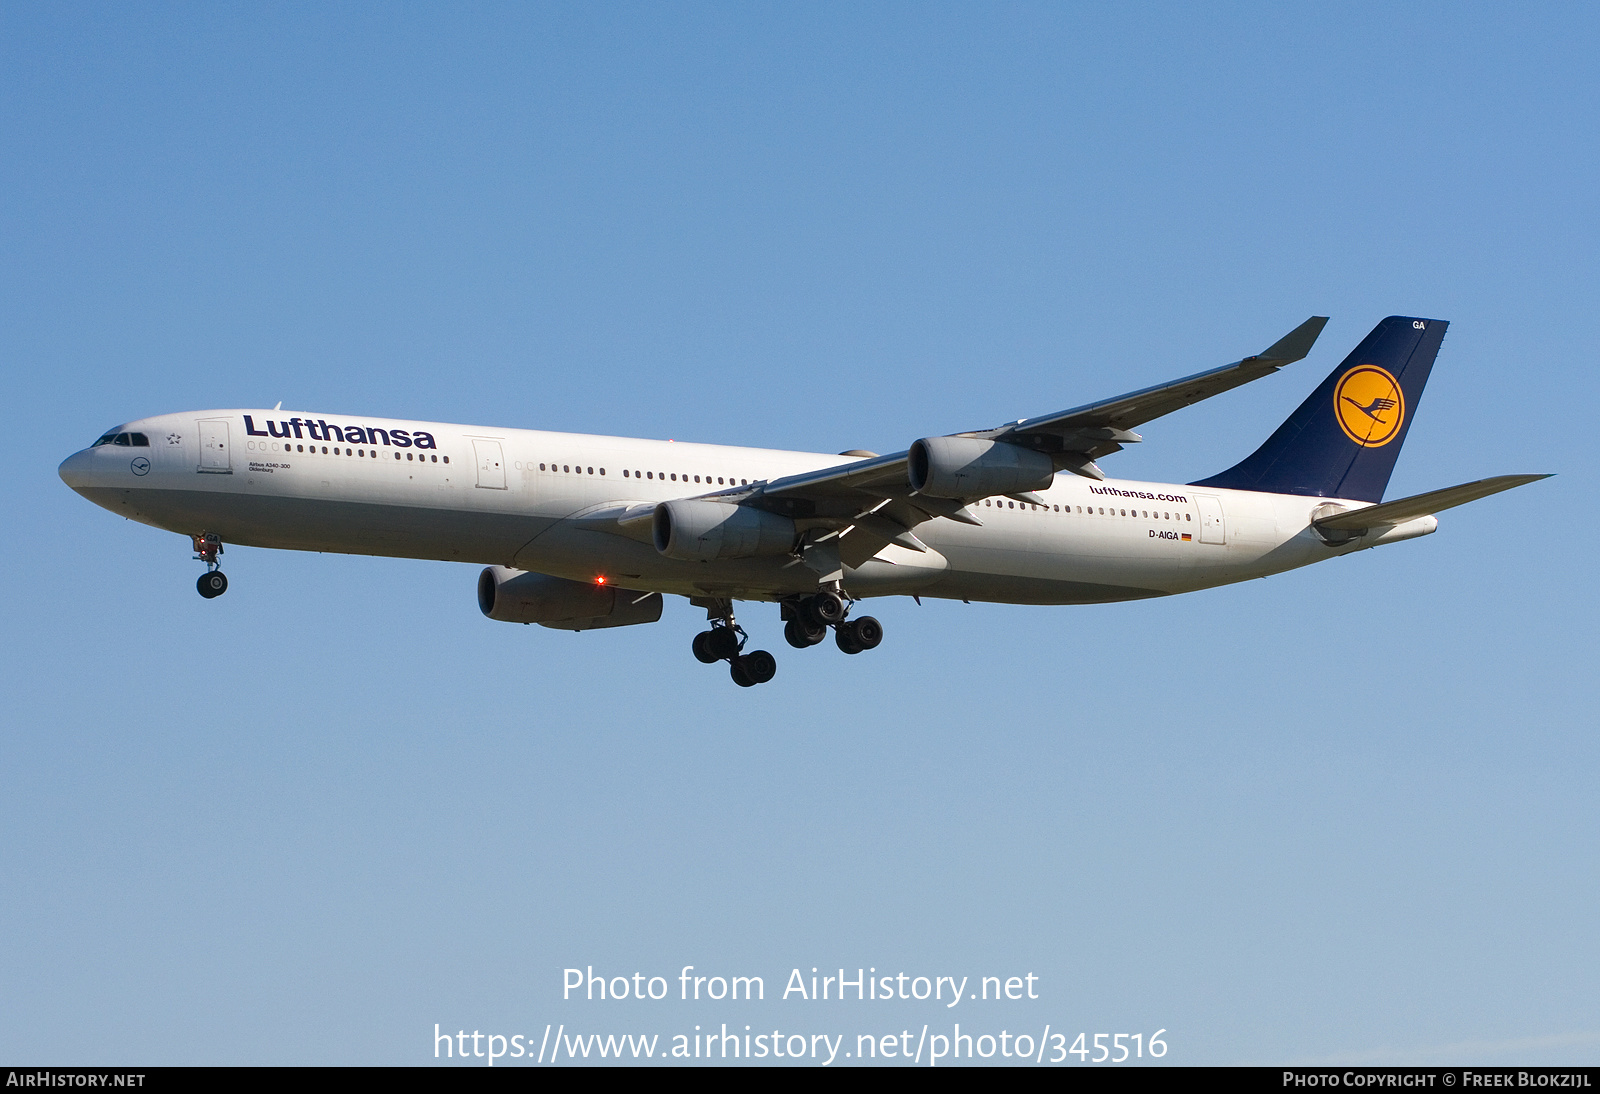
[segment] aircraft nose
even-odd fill
[[[89,468],[91,456],[90,450],[86,449],[75,453],[62,462],[58,469],[58,473],[65,484],[76,490],[89,485]]]

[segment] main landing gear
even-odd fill
[[[228,579],[219,569],[218,556],[224,551],[219,537],[212,532],[201,535],[192,537],[195,553],[195,559],[206,563],[207,570],[197,581],[198,592],[203,598],[212,599],[222,595],[228,588]]]
[[[749,687],[768,682],[776,675],[776,659],[767,651],[759,650],[746,654],[742,651],[749,637],[734,620],[730,602],[724,602],[719,613],[713,615],[712,629],[696,634],[692,644],[694,656],[703,663],[710,664],[726,660],[730,665],[730,676],[740,687]]]
[[[803,649],[820,643],[825,639],[830,626],[835,632],[835,641],[839,649],[848,654],[855,654],[877,647],[883,639],[883,626],[874,617],[864,616],[854,620],[847,620],[848,604],[837,592],[823,591],[808,597],[783,603],[782,612],[785,619],[785,638],[792,647]]]
[[[825,590],[810,596],[785,600],[780,605],[786,641],[793,647],[803,649],[822,643],[832,628],[839,649],[848,654],[856,654],[877,647],[883,639],[883,626],[871,615],[847,620],[849,604],[838,591]],[[764,650],[742,653],[749,638],[733,617],[731,600],[694,600],[695,606],[706,606],[711,628],[696,635],[692,645],[694,656],[704,664],[728,661],[732,679],[743,688],[770,681],[776,673],[776,660]]]

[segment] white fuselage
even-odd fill
[[[227,544],[494,564],[584,581],[603,579],[620,587],[674,594],[767,600],[816,591],[816,575],[788,557],[688,563],[665,558],[650,542],[582,521],[585,515],[623,503],[656,503],[837,465],[850,457],[677,442],[258,410],[225,410],[158,416],[123,425],[120,432],[144,434],[148,448],[107,442],[65,460],[60,473],[71,487],[114,513],[187,535],[216,534]],[[1104,483],[1062,472],[1041,496],[1043,507],[997,497],[968,504],[982,527],[939,518],[915,527],[926,553],[892,544],[863,565],[845,569],[844,590],[854,597],[904,594],[1013,603],[1091,603],[1167,595],[1265,576],[1366,547],[1432,532],[1437,522],[1429,516],[1333,547],[1310,529],[1312,513],[1331,499],[1107,479]]]

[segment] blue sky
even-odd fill
[[[1065,5],[84,6],[7,4],[0,18],[0,382],[12,455],[1,576],[9,618],[0,670],[0,1056],[32,1063],[412,1063],[432,1061],[432,1029],[681,1033],[709,1022],[863,1034],[952,1020],[922,1004],[581,1004],[559,998],[563,967],[674,975],[683,966],[765,977],[771,995],[794,967],[1040,977],[1041,998],[970,1014],[971,1028],[1167,1033],[1170,1062],[1595,1062],[1600,1054],[1593,507],[1598,182],[1594,10],[1578,5],[1091,7]],[[264,406],[817,450],[878,449],[1105,397],[1254,353],[1312,313],[1333,316],[1314,356],[1280,375],[1144,428],[1145,443],[1105,461],[1112,475],[1182,482],[1221,470],[1256,446],[1379,319],[1396,312],[1453,323],[1389,491],[1395,497],[1496,473],[1553,471],[1557,478],[1447,514],[1435,536],[1243,586],[1118,607],[1038,608],[883,601],[884,646],[858,658],[783,646],[775,609],[747,606],[740,619],[781,661],[774,683],[744,692],[688,654],[699,613],[675,602],[656,626],[575,635],[489,623],[476,611],[473,566],[230,549],[228,596],[202,602],[182,538],[118,520],[67,491],[54,467],[113,422],[187,408]]]

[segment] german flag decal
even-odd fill
[[[1192,540],[1192,535],[1187,533],[1183,533],[1181,538],[1183,542],[1188,542]]]

